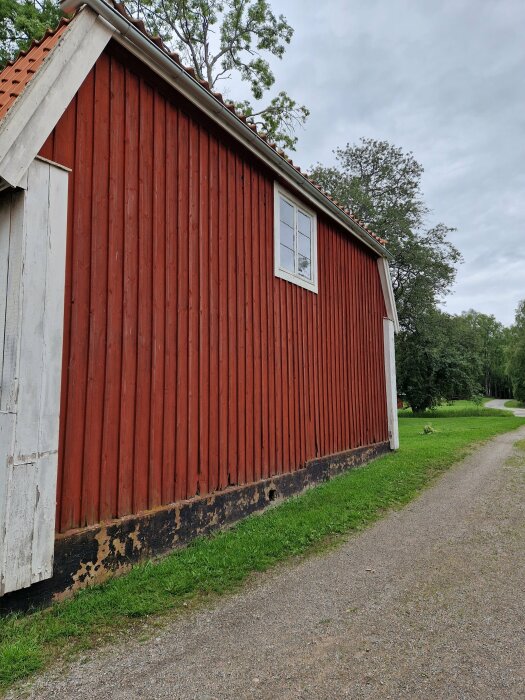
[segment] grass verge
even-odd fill
[[[436,418],[447,417],[451,418],[466,417],[500,417],[512,415],[507,413],[504,410],[487,408],[472,401],[464,400],[458,400],[447,404],[443,404],[433,409],[422,412],[418,412],[414,413],[411,408],[400,409],[397,416],[405,418]]]
[[[513,399],[514,400],[509,400],[504,403],[506,404],[504,404],[506,408],[525,408],[525,403],[521,402],[518,401]]]
[[[246,519],[230,530],[202,539],[158,561],[138,565],[128,574],[77,594],[73,599],[56,604],[52,608],[21,616],[13,616],[0,620],[0,690],[40,670],[58,658],[68,658],[82,649],[109,640],[114,634],[130,628],[134,620],[179,609],[192,600],[197,602],[212,594],[220,594],[234,590],[254,572],[263,571],[288,558],[327,546],[335,538],[351,531],[357,531],[381,517],[387,509],[399,507],[409,501],[434,477],[465,455],[472,445],[525,424],[524,419],[499,415],[491,420],[476,418],[440,418],[437,432],[426,435],[422,434],[427,419],[400,420],[401,449],[376,460],[364,468],[349,472],[259,515]]]

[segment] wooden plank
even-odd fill
[[[7,566],[6,558],[7,532],[5,528],[8,501],[9,483],[11,471],[8,465],[7,455],[12,454],[12,445],[16,415],[13,413],[0,412],[0,455],[2,455],[2,460],[0,463],[0,524],[2,535],[0,538],[0,595],[3,595],[5,588],[5,581]]]
[[[246,482],[251,483],[254,479],[254,346],[253,317],[253,281],[254,261],[252,249],[253,233],[251,228],[252,214],[251,179],[251,168],[245,161],[243,167],[244,201],[244,211],[242,236],[244,247],[244,297],[245,313],[244,320],[245,350],[245,366],[246,374],[244,414],[245,418],[246,451],[245,456]]]
[[[65,458],[65,438],[68,395],[70,340],[72,299],[72,255],[73,251],[72,238],[75,186],[75,178],[72,173],[68,179],[67,234],[66,252],[64,304],[64,324],[62,362],[62,376],[60,418],[57,493],[57,507],[56,522],[58,531],[62,531],[62,503],[63,481]],[[75,97],[60,120],[61,132],[61,137],[55,139],[55,151],[52,159],[73,169],[75,159],[76,141],[74,137],[77,115],[77,97]]]
[[[244,210],[245,206],[244,195],[244,169],[243,164],[239,157],[235,157],[235,164],[236,180],[235,184],[236,214],[236,264],[237,286],[237,306],[236,310],[237,322],[237,336],[236,357],[234,361],[238,369],[237,380],[237,420],[238,460],[237,483],[246,483],[247,478],[246,465],[247,458],[246,445],[246,356],[247,352],[246,343],[246,292],[245,269],[247,262],[245,251],[244,220]]]
[[[274,361],[275,391],[274,390],[275,402],[276,453],[276,474],[283,473],[285,462],[285,448],[284,446],[286,433],[284,424],[285,420],[285,413],[283,391],[283,365],[285,361],[283,354],[283,342],[281,324],[281,287],[283,283],[274,276],[272,267],[272,298],[274,333],[273,354]],[[273,230],[273,215],[272,217],[272,232]]]
[[[358,427],[357,423],[358,419],[357,408],[357,374],[356,351],[356,334],[357,330],[356,313],[356,259],[355,248],[351,249],[351,279],[352,283],[351,287],[352,301],[351,332],[351,350],[352,372],[352,386],[351,391],[353,426],[353,446],[358,445]]]
[[[300,307],[303,290],[296,285],[293,285],[292,310],[292,317],[294,326],[292,343],[294,350],[295,379],[294,383],[295,389],[295,396],[294,405],[296,413],[297,439],[298,444],[297,447],[295,467],[300,467],[304,462],[304,451],[305,445],[304,422],[303,418],[304,414],[304,390],[302,378],[303,372],[303,360],[302,353],[303,349],[302,336],[302,325]]]
[[[334,357],[334,374],[335,378],[334,395],[334,411],[336,422],[336,444],[335,449],[338,453],[344,449],[343,434],[341,393],[342,393],[341,358],[340,317],[339,301],[341,292],[339,283],[340,279],[339,270],[339,252],[340,236],[335,230],[332,238],[334,255],[332,266],[332,296],[333,338],[332,352]]]
[[[34,465],[34,478],[36,495],[30,521],[25,520],[18,522],[18,532],[22,529],[19,524],[25,525],[30,530],[31,536],[30,563],[31,571],[30,578],[25,577],[26,585],[32,584],[50,578],[53,573],[53,565],[55,538],[55,518],[57,467],[57,457],[56,450],[51,454],[42,455]],[[58,427],[58,410],[55,415],[57,425]],[[24,485],[24,495],[26,492],[27,485]]]
[[[266,226],[266,186],[265,179],[259,174],[257,229],[260,243],[259,266],[260,292],[260,321],[261,325],[260,336],[261,362],[261,386],[260,391],[262,424],[261,428],[262,438],[261,475],[265,479],[270,475],[271,465],[274,461],[273,454],[273,447],[270,443],[269,426],[269,402],[270,398],[269,379],[269,341],[268,286],[270,274],[267,263],[268,248],[267,243],[270,232]]]
[[[176,267],[168,273],[166,254],[166,237],[167,233],[166,218],[166,185],[167,177],[173,179],[176,168],[176,161],[173,146],[168,150],[166,146],[166,101],[156,92],[154,98],[154,128],[153,163],[157,164],[153,171],[152,243],[153,247],[152,347],[151,414],[150,435],[149,496],[148,508],[153,508],[163,503],[162,475],[163,471],[164,405],[164,382],[168,387],[168,380],[164,374],[165,353],[173,352],[166,347],[165,340],[166,318],[169,314],[169,331],[171,344],[176,348],[176,306],[173,313],[168,314],[166,299],[166,280],[169,273],[176,286]],[[176,369],[172,368],[169,375],[171,394],[167,411],[170,415],[169,428],[175,437]],[[174,438],[173,441],[171,469],[166,471],[166,480],[170,487],[166,502],[172,501],[174,493]],[[176,206],[176,190],[172,195],[171,206]],[[164,160],[167,167],[160,167]],[[176,136],[176,123],[173,136]]]
[[[4,412],[11,412],[15,410],[18,391],[18,342],[20,318],[20,305],[21,301],[19,291],[23,266],[23,237],[22,233],[24,224],[25,196],[22,191],[11,194],[10,226],[9,239],[9,261],[5,315],[3,355],[2,378],[0,386],[1,393],[0,410]]]
[[[188,228],[189,240],[189,260],[188,264],[189,274],[189,298],[188,367],[188,456],[187,497],[195,496],[198,492],[199,431],[199,278],[199,162],[200,128],[194,123],[190,122],[188,145],[189,145],[189,175],[190,179]]]
[[[224,239],[225,231],[221,233],[220,228],[223,222],[221,216],[222,212],[219,207],[219,155],[217,139],[210,137],[209,142],[209,208],[208,212],[209,250],[209,275],[208,290],[209,294],[207,303],[209,319],[209,417],[208,483],[208,491],[212,492],[218,489],[219,483],[219,467],[220,463],[219,444],[219,393],[220,389],[219,370],[219,297],[220,293],[219,282],[219,271],[220,237]]]
[[[81,523],[96,523],[100,517],[99,501],[101,473],[102,435],[104,408],[107,317],[108,267],[108,202],[109,180],[109,143],[110,129],[94,129],[93,152],[91,218],[91,253],[89,313],[90,322],[87,373],[84,456],[84,465],[82,493]],[[109,124],[110,110],[110,64],[108,56],[103,56],[96,65],[95,74],[93,117],[94,124]]]
[[[343,248],[344,242],[339,234],[337,236],[337,252],[338,252],[336,273],[336,282],[339,292],[336,297],[337,311],[337,347],[339,370],[339,408],[341,431],[340,451],[347,449],[347,431],[345,417],[345,390],[344,345],[343,313],[342,304],[344,293],[345,283],[343,271]]]
[[[218,393],[219,407],[219,424],[218,428],[219,448],[219,471],[218,488],[224,488],[228,485],[230,429],[229,400],[229,312],[230,298],[229,270],[230,252],[229,248],[230,240],[229,213],[230,204],[228,196],[228,182],[230,175],[228,171],[228,153],[224,146],[219,141],[218,148],[218,230],[218,302],[219,306],[218,319],[218,357],[219,389]]]
[[[297,464],[297,436],[296,423],[295,402],[294,402],[296,383],[294,361],[292,303],[292,293],[293,287],[289,282],[284,284],[286,318],[285,333],[286,353],[288,361],[288,367],[287,380],[283,387],[287,397],[288,417],[289,457],[287,470],[294,471]]]
[[[282,467],[283,473],[290,470],[291,460],[291,453],[290,449],[291,437],[289,403],[289,392],[291,380],[289,376],[288,328],[287,315],[287,289],[288,285],[285,281],[276,281],[279,290],[278,317],[280,349],[279,353],[282,361],[281,367],[282,373],[280,390],[282,406],[282,412],[283,458]]]
[[[268,336],[267,350],[268,364],[268,412],[269,444],[270,476],[278,473],[282,459],[282,444],[281,427],[280,406],[278,405],[276,385],[280,380],[280,359],[276,352],[276,311],[274,267],[273,253],[274,249],[274,212],[273,191],[265,178],[264,183],[264,222],[266,261],[265,276],[266,281]],[[277,363],[279,367],[279,378],[277,374]]]
[[[245,233],[252,241],[251,272],[252,312],[252,322],[249,329],[252,335],[252,352],[253,372],[252,383],[253,423],[253,482],[261,479],[262,445],[262,421],[261,356],[262,352],[261,341],[261,301],[260,278],[260,244],[261,232],[259,226],[258,204],[259,192],[257,172],[252,168],[249,182],[251,198],[251,222]]]
[[[121,407],[121,393],[123,330],[123,263],[125,242],[124,203],[125,162],[124,147],[125,104],[124,100],[125,88],[125,70],[119,62],[111,60],[110,130],[108,188],[108,233],[106,346],[105,377],[104,416],[100,476],[100,516],[102,520],[116,517],[118,513],[119,452]]]
[[[8,465],[7,496],[7,504],[4,528],[5,533],[3,570],[0,594],[16,590],[30,585],[32,577],[32,558],[33,518],[37,497],[37,485],[38,470],[33,462]]]
[[[177,363],[176,452],[176,468],[177,472],[175,495],[175,499],[179,500],[186,497],[187,493],[188,447],[188,404],[189,300],[189,241],[190,237],[188,223],[189,199],[189,125],[188,118],[181,113],[178,120],[178,142],[180,146],[178,152],[178,171],[179,175],[178,186],[178,232],[177,236],[179,252],[178,263]]]
[[[210,235],[209,202],[210,198],[209,161],[209,134],[202,128],[199,135],[198,166],[199,177],[197,189],[198,197],[198,265],[198,286],[195,290],[198,294],[198,341],[197,345],[198,365],[198,406],[195,418],[198,422],[198,433],[197,442],[192,444],[198,451],[198,484],[196,493],[203,494],[208,493],[209,443],[211,390],[210,385],[210,340],[209,297],[210,263],[209,251],[210,245]]]
[[[238,259],[238,251],[236,231],[238,211],[236,194],[237,190],[236,159],[232,151],[228,151],[226,164],[227,176],[227,199],[228,203],[227,212],[228,231],[227,250],[228,299],[227,303],[228,325],[228,443],[228,484],[238,484],[238,467],[240,459],[240,445],[238,441],[238,397],[237,393],[238,381],[238,369],[237,356],[239,321],[237,312],[238,304],[238,285],[239,277],[237,265]]]
[[[31,583],[48,578],[52,575],[56,506],[59,434],[59,412],[60,408],[63,335],[63,325],[68,189],[68,173],[52,166],[49,170],[49,208],[44,313],[42,327],[42,362],[43,370],[40,409],[38,443],[38,473],[36,477],[38,496],[35,507],[32,544]]]
[[[346,441],[350,449],[352,445],[352,431],[350,405],[350,396],[351,388],[350,367],[351,359],[349,354],[350,334],[350,330],[349,289],[351,272],[349,266],[349,246],[344,242],[342,253],[343,275],[344,292],[342,296],[343,314],[343,352],[344,374],[344,398],[345,420]]]
[[[20,317],[19,334],[16,341],[18,345],[18,393],[15,410],[19,414],[15,429],[14,458],[15,463],[24,463],[37,460],[43,368],[43,351],[42,340],[36,330],[44,318],[45,306],[46,271],[48,242],[48,225],[49,209],[48,205],[50,168],[42,162],[31,168],[28,175],[28,195],[26,199],[23,228],[18,234],[23,236],[23,268],[20,290]]]
[[[324,303],[323,296],[325,286],[324,275],[324,262],[323,245],[324,229],[323,222],[318,221],[318,277],[319,293],[317,296],[315,310],[315,326],[317,330],[317,351],[318,367],[317,380],[319,421],[319,445],[318,447],[320,454],[324,454],[325,444],[325,393],[327,389],[325,378],[325,374],[326,366],[324,360],[324,341],[322,332],[323,310]]]
[[[162,492],[162,503],[169,503],[178,498],[183,498],[177,490],[179,485],[183,489],[180,493],[185,495],[187,454],[178,460],[177,454],[178,444],[186,445],[186,435],[178,428],[179,412],[185,418],[187,414],[187,405],[182,408],[178,405],[179,401],[187,402],[187,396],[177,397],[177,373],[182,351],[177,352],[178,344],[186,342],[187,330],[183,331],[178,327],[178,298],[177,283],[179,257],[187,276],[187,222],[181,223],[178,213],[182,206],[179,199],[181,178],[187,179],[187,173],[179,169],[177,164],[182,163],[180,154],[183,149],[187,149],[187,144],[178,138],[179,114],[168,102],[166,108],[165,137],[166,151],[165,156],[159,154],[161,164],[164,157],[166,165],[165,188],[165,262],[164,266],[165,288],[165,307],[164,380]],[[187,372],[187,364],[181,371]],[[184,316],[187,320],[187,306]]]
[[[94,73],[90,72],[77,96],[75,165],[76,179],[71,231],[72,238],[71,295],[74,312],[71,317],[68,390],[64,453],[67,467],[64,471],[62,486],[62,508],[61,523],[64,530],[81,525],[80,510],[81,503],[87,370],[89,335],[89,305],[91,250],[91,213],[93,134]]]
[[[152,249],[153,159],[153,91],[145,82],[141,80],[139,97],[138,192],[138,274],[137,369],[137,380],[135,412],[134,441],[133,512],[138,512],[147,508],[149,501],[148,495],[149,475],[151,373],[152,369],[152,274]]]
[[[124,153],[125,162],[124,185],[124,271],[122,372],[119,468],[118,516],[122,516],[132,512],[133,504],[133,486],[134,442],[137,360],[138,280],[138,176],[139,100],[139,82],[134,74],[126,69],[125,82],[126,108],[125,129],[126,135]]]
[[[314,394],[315,382],[313,372],[314,343],[312,341],[312,334],[311,313],[315,295],[309,294],[304,296],[302,311],[304,354],[306,359],[303,378],[304,377],[306,401],[305,406],[306,434],[306,460],[312,460],[315,456],[315,436],[314,413]]]
[[[11,221],[12,193],[8,192],[0,193],[0,343],[3,350],[5,328],[7,298],[8,280],[9,252]],[[2,377],[3,371],[3,351],[0,354],[0,377]]]

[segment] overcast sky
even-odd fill
[[[525,296],[525,0],[271,0],[273,10],[284,14],[296,32],[282,62],[275,63],[276,89],[284,89],[312,112],[293,159],[304,168],[319,161],[326,165],[334,162],[333,150],[363,136],[384,139],[413,153],[424,167],[423,194],[432,212],[428,225],[441,221],[458,229],[451,237],[464,256],[453,293],[447,300],[446,309],[454,313],[470,308],[495,315],[502,323],[511,324],[517,302]]]

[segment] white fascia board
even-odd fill
[[[388,319],[392,321],[394,325],[394,330],[396,334],[399,333],[400,328],[391,278],[388,261],[386,258],[378,258],[378,264],[381,284],[387,312]]]
[[[238,142],[264,162],[277,176],[282,179],[308,202],[324,213],[381,257],[391,258],[390,253],[364,229],[352,220],[291,165],[223,104],[161,49],[114,8],[103,0],[87,0],[86,4],[117,30],[113,38],[161,77],[164,81],[173,86],[187,99],[212,120],[217,123]],[[72,12],[83,4],[82,0],[62,0],[60,7],[65,12]]]
[[[12,187],[23,186],[22,179],[27,170],[65,110],[72,100],[113,34],[115,30],[95,13],[86,8],[76,16],[43,63],[38,72],[15,102],[0,125],[0,178]]]

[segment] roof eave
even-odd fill
[[[62,0],[61,9],[65,12],[71,12],[86,4],[115,29],[114,39],[142,58],[151,68],[169,82],[174,84],[192,102],[235,137],[240,142],[270,166],[272,170],[299,189],[304,196],[364,243],[368,247],[382,257],[392,259],[390,252],[363,228],[347,215],[311,182],[246,124],[222,102],[178,64],[153,41],[139,30],[115,8],[102,0]]]

